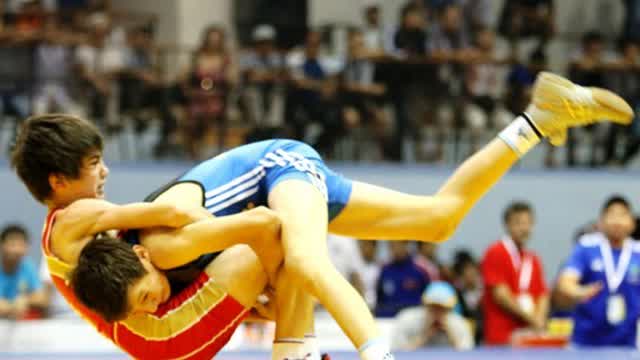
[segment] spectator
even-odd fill
[[[445,274],[441,274],[441,270],[444,270],[442,264],[438,261],[437,256],[437,251],[438,245],[434,243],[424,242],[417,242],[416,245],[418,250],[417,254],[415,258],[415,262],[428,274],[430,280],[433,281],[441,280]]]
[[[464,110],[465,123],[470,133],[470,153],[475,153],[478,149],[480,137],[488,128],[501,129],[506,127],[514,116],[503,109],[500,103],[504,81],[503,60],[499,59],[495,50],[495,33],[488,28],[477,29],[475,44],[479,57],[465,68],[465,92],[469,97],[469,101]]]
[[[280,95],[279,86],[283,84],[284,76],[284,60],[275,47],[276,31],[271,25],[259,25],[254,30],[252,35],[253,47],[240,60],[241,70],[245,86],[244,93],[249,118],[252,123],[260,126],[275,125],[281,115],[276,112],[276,101]]]
[[[386,151],[388,147],[390,124],[382,105],[384,95],[387,88],[382,84],[374,81],[375,66],[369,59],[369,55],[364,43],[362,32],[354,29],[349,34],[348,57],[342,75],[342,93],[340,97],[343,102],[342,117],[347,131],[366,124],[371,130],[375,139],[381,157],[385,157]]]
[[[46,21],[42,40],[35,49],[35,86],[36,90],[33,101],[33,111],[36,115],[51,112],[61,112],[73,114],[77,116],[84,116],[82,109],[72,97],[74,76],[72,67],[73,61],[72,47],[78,44],[78,36],[73,35],[68,28],[63,27],[55,16]]]
[[[43,285],[44,304],[43,311],[43,315],[48,318],[54,318],[64,316],[73,316],[73,312],[70,307],[62,296],[58,291],[53,284],[46,261],[47,260],[43,258],[41,262],[39,273],[40,280]]]
[[[291,81],[290,91],[287,98],[287,110],[286,118],[293,130],[295,139],[307,139],[322,153],[330,156],[337,137],[343,133],[344,125],[340,116],[337,100],[338,80],[337,75],[342,68],[342,64],[329,57],[321,55],[321,33],[317,31],[311,31],[307,34],[304,51],[300,52],[294,51],[288,55],[287,60]],[[317,124],[321,126],[320,134],[313,140],[307,133],[310,124]]]
[[[223,28],[215,25],[205,29],[200,47],[194,55],[191,66],[183,81],[188,99],[188,114],[184,129],[184,142],[189,156],[193,159],[198,159],[204,156],[206,135],[213,133],[212,124],[217,122],[221,130],[217,133],[219,149],[221,151],[224,144],[226,115],[228,98],[233,87],[238,81],[237,65],[227,45],[226,32]]]
[[[482,338],[482,324],[481,301],[483,289],[479,266],[470,253],[466,251],[458,251],[454,257],[453,270],[453,283],[456,289],[458,304],[457,308],[462,316],[474,322],[475,336],[476,342],[480,342]]]
[[[423,306],[415,307],[403,310],[397,315],[392,332],[392,347],[398,350],[412,351],[424,347],[440,346],[451,347],[457,350],[467,350],[474,347],[474,341],[470,327],[465,319],[453,311],[457,301],[455,291],[452,286],[445,282],[433,282],[427,286],[422,297]]]
[[[120,47],[107,44],[107,39],[111,31],[111,20],[106,14],[95,14],[89,19],[90,29],[89,40],[87,44],[82,45],[76,48],[75,57],[80,77],[88,87],[88,105],[91,117],[101,119],[109,132],[115,132],[120,130],[122,125],[116,113],[118,108],[117,103],[117,84],[114,80],[116,75],[124,67],[124,55]]]
[[[539,40],[538,48],[543,49],[551,38],[555,31],[553,0],[510,0],[505,1],[499,23],[499,32],[509,40],[515,52],[520,39],[532,37]]]
[[[637,320],[640,316],[640,248],[629,236],[634,231],[635,223],[629,202],[621,196],[613,196],[605,202],[600,215],[600,232],[583,235],[574,249],[559,276],[557,286],[558,294],[564,301],[566,305],[575,306],[573,313],[574,323],[571,342],[580,346],[613,346],[636,347]]]
[[[374,3],[364,8],[364,26],[362,32],[364,44],[370,55],[384,55],[384,50],[383,31],[380,19],[380,7]]]
[[[329,235],[327,241],[327,246],[331,261],[339,272],[358,290],[363,294],[363,282],[361,276],[361,272],[365,266],[364,260],[361,255],[359,247],[356,239],[330,234]]]
[[[409,251],[409,243],[405,241],[390,241],[391,262],[385,265],[381,270],[377,285],[377,294],[376,315],[384,317],[393,317],[402,309],[420,304],[422,291],[430,281],[427,274],[416,264]]]
[[[382,267],[378,260],[377,254],[378,246],[378,242],[371,240],[362,240],[358,242],[360,250],[361,256],[364,262],[364,266],[360,271],[360,277],[362,281],[361,292],[370,309],[375,309],[377,300],[376,295],[376,286],[380,273]]]
[[[534,222],[533,211],[529,204],[522,202],[512,202],[505,211],[503,218],[507,233],[504,237],[490,246],[486,252],[481,264],[482,275],[485,288],[482,300],[485,340],[488,345],[500,345],[509,343],[512,333],[519,328],[530,327],[539,330],[543,329],[545,325],[549,306],[549,297],[544,278],[544,274],[541,262],[536,254],[526,248]]]
[[[28,235],[25,229],[19,225],[7,225],[0,234],[0,251],[2,267],[0,269],[0,318],[21,319],[39,317],[45,305],[43,290],[34,265],[27,256],[29,245]]]
[[[603,36],[596,32],[589,32],[583,36],[581,49],[574,54],[569,65],[570,76],[573,81],[584,86],[593,86],[606,87],[606,82],[607,70],[615,69],[616,65],[613,61],[613,55],[605,53],[605,46]],[[604,145],[607,127],[600,124],[590,128],[592,138],[592,142],[589,166],[594,167],[601,165],[604,160],[599,157],[600,151]],[[567,155],[567,166],[574,166],[579,165],[583,162],[577,159],[577,154],[578,140],[584,136],[578,136],[578,132],[573,129],[568,132]]]

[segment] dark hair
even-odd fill
[[[533,216],[533,210],[531,206],[528,202],[522,201],[513,201],[504,211],[503,216],[503,220],[506,225],[508,223],[512,215],[518,213],[522,212],[526,212]]]
[[[0,243],[4,243],[4,241],[10,236],[8,235],[17,234],[22,235],[22,236],[27,243],[28,241],[28,233],[26,229],[21,225],[17,224],[9,224],[4,227],[0,233]]]
[[[86,306],[100,315],[106,320],[111,322],[124,319],[129,311],[127,289],[147,273],[140,260],[129,244],[115,238],[107,236],[100,236],[88,242],[83,249],[79,257],[78,262],[70,277],[73,290],[77,298]]]
[[[600,43],[604,41],[602,35],[598,32],[594,31],[590,31],[590,32],[585,33],[582,38],[582,45],[585,46],[596,42]]]
[[[103,146],[103,140],[97,128],[87,121],[64,114],[51,114],[31,117],[24,122],[18,135],[11,156],[11,165],[16,171],[22,181],[37,200],[43,202],[51,196],[52,190],[49,181],[49,174],[58,174],[73,179],[78,179],[83,159],[92,151],[101,151]]]
[[[632,208],[630,204],[626,198],[621,195],[616,194],[609,197],[605,202],[601,210],[601,214],[607,213],[608,209],[614,205],[618,204],[624,206],[630,212],[632,212]]]
[[[467,266],[471,265],[475,266],[476,262],[472,254],[467,250],[458,250],[454,256],[453,267],[453,271],[456,276],[460,276],[464,270]]]

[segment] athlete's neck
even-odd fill
[[[615,238],[608,238],[611,248],[617,249],[621,249],[623,247],[624,243],[624,239],[620,238],[621,239]]]

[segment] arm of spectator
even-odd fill
[[[491,289],[491,295],[498,306],[507,312],[520,319],[529,325],[539,330],[543,326],[536,317],[524,311],[521,308],[513,295],[507,285],[503,284],[499,284]]]
[[[579,303],[587,301],[598,293],[602,289],[603,284],[598,282],[581,286],[580,281],[583,273],[588,270],[589,264],[589,260],[586,255],[582,246],[578,244],[564,266],[558,278],[556,288],[559,300],[566,307],[572,307]]]
[[[7,299],[1,298],[0,299],[0,318],[6,318],[10,316],[12,309],[12,305]]]
[[[548,317],[550,305],[550,297],[547,293],[538,297],[536,305],[534,315],[538,323],[544,325],[546,324]]]
[[[580,275],[573,271],[567,268],[559,277],[557,285],[557,289],[562,299],[563,305],[567,307],[572,307],[579,303],[582,303],[587,301],[599,293],[603,289],[603,284],[599,282],[586,285],[580,285]]]
[[[28,262],[26,274],[27,279],[27,293],[25,294],[25,298],[28,308],[35,308],[41,310],[45,310],[48,304],[47,299],[42,282],[35,268],[31,262]]]
[[[449,320],[446,327],[446,333],[450,344],[457,350],[471,350],[474,346],[474,340],[472,331],[470,326],[465,319],[460,316],[454,315],[450,315]]]

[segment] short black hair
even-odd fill
[[[103,147],[103,140],[97,128],[86,120],[63,114],[48,114],[31,117],[23,123],[17,137],[11,156],[11,165],[16,171],[19,177],[38,201],[43,202],[51,196],[52,189],[49,183],[49,175],[58,174],[73,179],[78,179],[83,163],[83,159],[93,151],[101,151]]]
[[[23,239],[27,242],[29,241],[28,232],[25,227],[19,224],[9,224],[4,227],[0,233],[0,243],[4,243],[4,242],[10,235],[17,234],[22,235]]]
[[[95,238],[88,242],[81,252],[77,265],[72,271],[70,278],[73,290],[77,298],[86,306],[100,315],[106,320],[112,322],[124,319],[129,312],[128,295],[129,287],[144,276],[147,272],[142,263],[130,245],[116,238],[104,235]]]
[[[518,213],[522,212],[526,212],[533,216],[533,209],[529,203],[525,201],[517,200],[510,203],[504,211],[503,216],[503,220],[506,225],[508,223],[512,215]]]
[[[632,208],[630,203],[629,202],[624,196],[617,194],[610,196],[605,202],[601,210],[601,214],[607,213],[608,209],[614,205],[618,204],[624,206],[630,212],[632,212]]]

